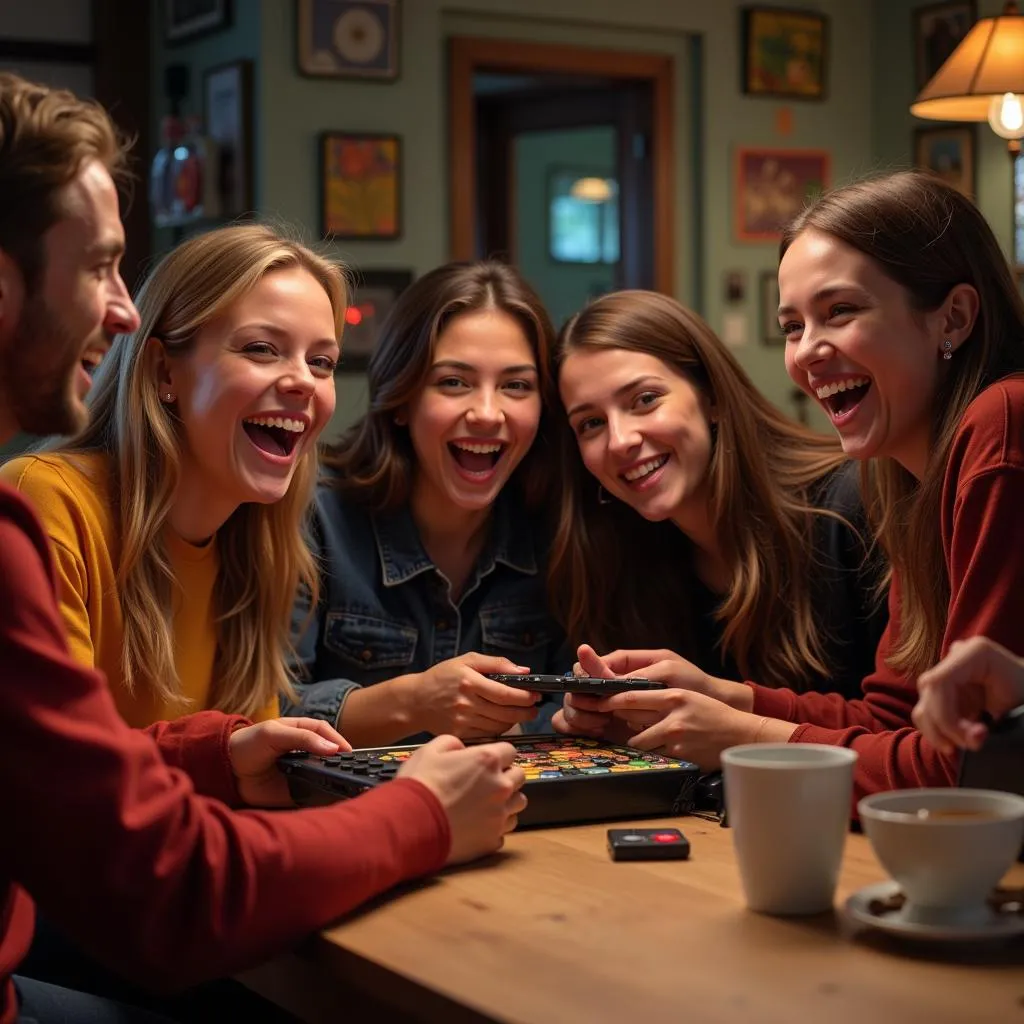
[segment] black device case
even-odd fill
[[[979,751],[965,751],[962,757],[958,781],[958,785],[965,788],[987,789],[1009,792],[1024,796],[1024,704],[990,724],[989,734]],[[1024,861],[1024,848],[1022,848],[1020,860]]]

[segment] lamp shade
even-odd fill
[[[981,19],[974,24],[960,43],[920,92],[910,110],[916,117],[948,121],[988,121],[994,98],[1012,94],[1024,94],[1024,20],[1015,3],[1010,2],[999,16]]]

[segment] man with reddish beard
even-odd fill
[[[0,483],[0,895],[0,1022],[88,1021],[97,1024],[154,1018],[105,1000],[15,975],[33,931],[34,902],[83,949],[143,984],[170,989],[255,963],[401,880],[494,851],[525,803],[511,745],[499,743],[467,749],[454,737],[440,737],[408,760],[398,779],[348,803],[285,814],[230,809],[287,804],[287,786],[275,766],[277,755],[292,748],[331,754],[347,743],[325,723],[299,719],[251,724],[243,717],[206,712],[136,732],[122,723],[101,675],[80,666],[69,656],[54,593],[52,564],[44,533],[24,498]],[[132,333],[140,321],[118,271],[124,243],[115,180],[123,172],[125,151],[104,111],[71,95],[0,73],[0,447],[17,432],[70,433],[85,423],[90,364],[98,362],[119,333]]]

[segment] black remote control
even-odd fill
[[[690,851],[690,844],[684,835],[676,828],[639,829],[608,829],[609,850],[613,860],[655,860],[688,859]]]

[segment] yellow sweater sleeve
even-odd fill
[[[276,695],[266,706],[251,716],[253,722],[258,722],[280,717],[281,715],[279,698]]]
[[[12,460],[0,467],[0,478],[19,491],[31,502],[51,543],[57,580],[58,601],[67,632],[70,653],[79,662],[89,667],[95,667],[95,654],[88,608],[90,580],[82,550],[82,537],[93,536],[100,527],[81,505],[75,489],[56,466],[35,456],[28,456]]]

